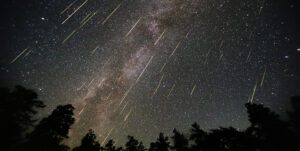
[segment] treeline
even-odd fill
[[[47,117],[40,120],[35,118],[38,110],[45,107],[44,103],[39,100],[36,93],[21,86],[16,86],[12,91],[7,88],[0,88],[0,114],[1,122],[0,126],[1,136],[1,151],[94,151],[189,151],[300,151],[299,137],[300,131],[300,97],[291,97],[292,112],[288,112],[289,119],[286,121],[281,120],[278,115],[262,105],[248,103],[245,105],[247,109],[250,125],[246,130],[240,131],[232,127],[222,127],[218,129],[214,129],[209,131],[205,131],[196,123],[192,124],[189,134],[183,134],[174,128],[173,133],[170,138],[160,133],[156,141],[151,143],[148,149],[144,146],[143,142],[136,139],[132,136],[128,136],[128,140],[123,147],[119,147],[115,146],[114,141],[110,140],[105,144],[100,144],[97,139],[92,129],[82,138],[80,146],[76,147],[72,149],[63,143],[63,140],[67,139],[69,130],[71,126],[75,121],[73,115],[74,107],[71,105],[65,105],[59,106]]]

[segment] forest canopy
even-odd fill
[[[299,142],[300,126],[300,96],[294,96],[290,98],[292,110],[287,112],[289,118],[285,121],[281,120],[278,114],[272,111],[268,108],[260,104],[246,103],[245,105],[248,115],[248,119],[250,123],[249,127],[241,131],[233,127],[222,127],[208,131],[203,130],[197,123],[193,123],[188,134],[184,134],[176,129],[173,130],[172,136],[166,136],[162,133],[158,134],[157,140],[149,144],[149,148],[141,141],[137,140],[134,136],[128,136],[128,141],[122,146],[116,146],[114,140],[110,140],[105,144],[100,144],[94,131],[91,128],[81,140],[81,144],[75,148],[71,148],[62,142],[70,137],[68,137],[69,130],[75,121],[74,114],[74,107],[70,104],[57,106],[50,115],[42,119],[35,118],[35,115],[46,106],[38,97],[37,93],[21,86],[17,86],[12,90],[5,88],[0,88],[0,109],[1,123],[0,125],[2,150],[9,151],[103,151],[170,151],[168,150],[177,151],[281,151],[285,150],[290,151],[295,150],[300,150]]]

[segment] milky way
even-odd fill
[[[248,124],[244,104],[248,102],[265,104],[282,115],[288,107],[288,97],[299,93],[299,68],[300,53],[299,34],[296,11],[300,6],[293,1],[249,0],[244,1],[202,0],[88,0],[48,1],[44,0],[39,3],[35,2],[31,4],[19,1],[8,2],[4,6],[8,8],[2,10],[10,16],[5,16],[1,25],[4,33],[1,60],[1,85],[9,86],[20,84],[36,90],[49,107],[40,116],[46,116],[56,105],[70,103],[76,107],[75,115],[76,121],[70,132],[70,138],[67,142],[72,146],[76,145],[89,129],[93,129],[102,144],[112,138],[119,143],[124,143],[127,134],[133,135],[147,143],[155,138],[160,131],[170,134],[174,127],[188,133],[189,126],[194,122],[198,122],[205,130],[222,126],[233,126],[243,130]]]
[[[140,16],[121,41],[121,43],[117,51],[118,55],[112,54],[114,55],[109,56],[107,62],[102,66],[103,74],[95,77],[86,85],[87,93],[83,99],[79,99],[78,102],[74,103],[79,112],[77,116],[77,122],[71,132],[71,139],[74,134],[76,139],[81,136],[89,129],[92,128],[100,134],[104,132],[108,134],[102,136],[104,143],[114,130],[122,130],[126,125],[127,120],[135,109],[135,105],[140,100],[128,100],[127,97],[131,95],[139,82],[143,77],[144,73],[148,72],[147,68],[152,65],[152,60],[161,57],[159,58],[171,59],[171,57],[179,46],[177,43],[172,53],[167,50],[162,50],[158,47],[164,40],[164,35],[175,26],[179,22],[183,22],[193,15],[193,8],[188,11],[186,9],[188,3],[196,4],[195,1],[182,2],[178,1],[151,1],[143,4],[143,5],[147,5],[145,13],[141,13]],[[106,23],[109,19],[122,4],[122,1],[104,20],[102,23]],[[151,96],[152,99],[160,87],[163,77],[163,73],[158,73],[157,76],[162,75],[158,85]],[[162,52],[170,53],[169,57],[161,56]],[[177,21],[173,23],[171,21],[166,24],[167,20],[171,20],[172,16]],[[181,39],[186,38],[179,34],[172,33],[173,36],[181,36]],[[178,16],[185,16],[182,18]]]

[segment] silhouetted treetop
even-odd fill
[[[247,111],[250,124],[249,127],[241,131],[231,127],[222,127],[205,132],[197,123],[192,124],[189,135],[185,135],[174,128],[170,143],[169,138],[160,133],[158,137],[154,142],[150,143],[149,151],[167,151],[171,150],[176,151],[286,151],[300,151],[300,96],[291,97],[292,111],[288,112],[289,117],[289,121],[284,121],[279,118],[279,115],[273,112],[268,108],[260,104],[255,104],[249,103],[245,104]],[[62,142],[68,138],[68,134],[71,126],[75,121],[73,114],[74,108],[71,104],[65,105],[61,105],[54,109],[50,115],[44,118],[38,123],[30,134],[25,137],[24,133],[33,125],[36,120],[34,117],[37,112],[37,109],[45,107],[44,102],[39,101],[35,92],[20,86],[16,86],[12,91],[6,88],[0,88],[0,119],[4,122],[0,124],[2,150],[9,151],[68,151],[71,149]],[[137,140],[133,136],[129,136],[124,148],[116,147],[113,140],[109,140],[106,144],[101,147],[93,130],[89,130],[87,134],[83,137],[79,146],[74,148],[73,151],[145,151],[146,149],[142,142]]]
[[[282,125],[282,121],[280,121],[279,117],[280,116],[270,110],[271,109],[267,108],[260,104],[254,104],[248,103],[244,106],[246,106],[248,114],[249,121],[250,121],[252,125],[259,125],[264,126],[265,124],[269,125],[270,124],[277,124],[281,123]]]
[[[173,142],[173,146],[171,148],[177,151],[184,151],[188,150],[188,139],[182,134],[175,129],[173,131],[173,137],[172,135]]]
[[[100,147],[100,143],[96,140],[96,136],[94,132],[91,130],[89,130],[89,131],[83,138],[81,142],[81,145],[80,146],[73,149],[73,151],[100,151],[101,145]]]
[[[140,142],[137,140],[132,136],[128,136],[128,141],[125,145],[125,151],[144,151],[146,150],[142,142]]]
[[[291,100],[292,112],[288,112],[291,122],[291,123],[294,127],[296,131],[300,132],[300,96],[294,96],[290,98],[292,99]]]
[[[207,137],[207,132],[206,132],[200,128],[200,127],[197,123],[193,123],[192,126],[191,130],[190,131],[191,135],[190,133],[190,137],[189,139],[193,141],[193,143],[191,147],[191,149],[195,151],[197,150],[201,150],[205,149],[203,148],[205,144],[205,141]]]
[[[151,143],[150,146],[149,151],[168,151],[170,146],[170,143],[168,141],[168,137],[165,137],[163,133],[160,133],[158,139],[157,138],[156,142]]]
[[[11,91],[7,88],[0,88],[0,118],[2,122],[0,125],[1,138],[1,142],[4,144],[3,149],[6,150],[11,150],[17,147],[19,143],[23,141],[25,133],[29,131],[27,130],[32,127],[37,119],[34,118],[38,108],[44,108],[45,106],[43,102],[38,99],[38,95],[33,91],[25,88],[21,86],[17,86]]]
[[[106,151],[120,151],[123,149],[120,147],[117,148],[115,145],[114,147],[114,141],[113,140],[109,140],[105,146],[104,146],[103,150]]]
[[[75,120],[73,117],[73,112],[74,108],[73,106],[69,104],[70,105],[58,106],[52,113],[52,114],[45,118],[41,120],[41,122],[37,125],[35,129],[29,137],[28,141],[26,145],[26,150],[37,151],[59,151],[68,150],[67,146],[62,144],[63,139],[68,138],[68,133],[71,126],[74,122]]]

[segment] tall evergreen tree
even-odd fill
[[[195,124],[192,124],[191,134],[190,136],[190,140],[194,141],[194,143],[191,147],[192,150],[195,151],[200,151],[204,150],[205,142],[206,136],[207,138],[207,134],[204,130],[203,131],[197,123],[193,123]]]
[[[15,150],[24,139],[25,132],[34,125],[35,121],[34,116],[37,112],[36,109],[45,107],[42,101],[38,100],[37,94],[33,91],[25,88],[21,86],[16,86],[12,92],[7,88],[0,88],[0,117],[1,121],[0,128],[1,137],[2,149],[7,151],[11,150]]]
[[[68,134],[70,127],[74,122],[75,120],[73,117],[73,113],[74,107],[71,105],[66,105],[62,106],[58,106],[52,113],[52,114],[45,118],[41,120],[41,121],[36,127],[32,133],[29,137],[25,147],[25,150],[29,151],[64,151],[69,149],[66,145],[62,144],[63,139],[68,138]]]
[[[120,147],[117,148],[114,144],[114,141],[113,140],[109,140],[105,146],[104,146],[103,150],[106,151],[120,151],[123,149]]]
[[[188,149],[188,140],[184,135],[180,133],[175,129],[173,131],[173,137],[172,135],[173,143],[174,143],[172,147],[171,148],[176,151],[187,151]]]
[[[291,100],[292,112],[289,112],[288,114],[290,119],[291,125],[292,123],[293,128],[296,132],[297,133],[299,134],[300,132],[300,96],[294,96],[290,98],[292,99]]]
[[[257,142],[258,146],[258,149],[263,150],[293,150],[293,145],[291,144],[292,140],[290,139],[292,135],[287,126],[287,123],[280,120],[278,115],[273,112],[268,108],[264,107],[263,105],[253,104],[247,103],[246,106],[248,113],[248,117],[251,124],[247,131],[252,137],[256,138],[259,142]]]
[[[170,143],[168,141],[168,137],[165,137],[163,133],[160,133],[158,138],[156,142],[152,142],[150,145],[149,151],[169,151]]]
[[[290,136],[291,140],[293,144],[293,148],[297,149],[295,150],[300,150],[300,145],[298,144],[300,141],[300,96],[293,96],[290,101],[291,101],[292,112],[288,112],[290,124],[290,128],[293,134],[293,135]]]
[[[242,137],[242,133],[238,131],[234,128],[232,127],[226,128],[220,127],[222,128],[212,130],[208,135],[206,140],[205,145],[207,150],[213,150],[224,151],[228,150],[233,151],[239,151],[243,149],[244,149],[241,141]]]
[[[92,131],[94,130],[89,130],[89,131],[83,138],[81,142],[81,145],[80,146],[73,149],[73,151],[100,151],[101,145],[100,147],[100,143],[96,140],[96,136],[94,132]]]
[[[144,151],[146,150],[142,142],[140,142],[137,140],[132,136],[128,136],[128,141],[125,145],[125,151]]]

